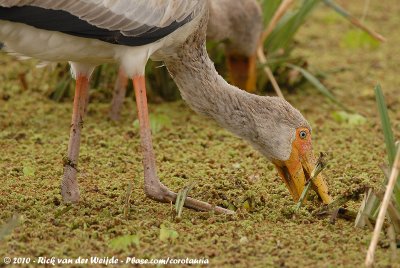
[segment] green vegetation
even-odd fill
[[[378,84],[375,88],[376,101],[381,122],[382,132],[383,132],[388,160],[388,171],[393,166],[396,152],[396,148],[394,136],[388,113],[387,107],[382,90],[380,85]],[[360,208],[356,222],[356,226],[360,227],[364,227],[368,221],[375,221],[380,207],[380,203],[383,197],[386,187],[389,175],[387,172],[384,176],[384,182],[381,187],[380,187],[375,190],[368,191]],[[399,177],[393,191],[393,197],[389,204],[390,209],[388,211],[390,221],[393,226],[395,231],[400,235],[400,177]]]
[[[369,229],[354,228],[354,221],[339,219],[333,225],[328,218],[315,216],[313,212],[320,208],[316,195],[311,191],[298,213],[293,218],[293,200],[271,164],[248,144],[230,134],[211,121],[195,114],[181,101],[149,105],[151,114],[167,116],[171,125],[160,119],[153,137],[158,166],[158,174],[163,183],[176,192],[188,185],[192,179],[195,183],[188,196],[236,210],[236,215],[220,215],[184,209],[179,220],[175,216],[175,206],[149,200],[144,193],[138,129],[133,124],[136,113],[132,98],[124,103],[121,120],[117,123],[106,120],[114,79],[110,76],[100,80],[99,86],[103,91],[92,90],[92,98],[82,135],[81,152],[79,162],[79,180],[82,199],[78,205],[68,206],[61,203],[60,184],[62,173],[62,158],[67,148],[72,103],[68,98],[58,104],[46,96],[60,78],[48,69],[35,69],[36,61],[20,61],[1,53],[0,58],[0,209],[0,234],[6,233],[0,240],[0,263],[3,256],[21,256],[25,257],[50,256],[74,258],[95,256],[106,256],[146,258],[208,258],[212,267],[359,267],[364,263],[365,253],[372,237]],[[344,49],[341,45],[343,34],[353,29],[346,21],[340,21],[336,12],[322,5],[320,10],[311,14],[307,27],[300,27],[296,37],[297,45],[290,56],[305,59],[316,77],[329,77],[323,83],[343,104],[362,115],[366,120],[363,124],[352,124],[348,114],[339,113],[340,120],[333,117],[334,109],[311,85],[303,84],[302,89],[284,96],[302,112],[312,126],[314,152],[326,152],[328,157],[328,167],[323,171],[334,199],[359,190],[363,184],[380,190],[385,183],[379,167],[388,156],[377,110],[373,86],[380,80],[384,89],[387,111],[395,142],[400,139],[400,115],[398,62],[393,55],[400,55],[400,35],[390,35],[400,25],[400,7],[395,0],[378,2],[371,1],[370,16],[374,18],[373,25],[391,38],[377,50],[367,47]],[[388,267],[391,263],[391,240],[383,235],[376,252],[376,267]],[[361,12],[359,2],[341,0],[342,4],[359,17]],[[355,198],[344,205],[348,210],[357,211],[363,198]],[[25,73],[30,90],[24,90],[19,77],[19,73]],[[8,224],[15,214],[21,215],[18,226]]]

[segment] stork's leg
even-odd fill
[[[148,113],[147,101],[145,84],[145,80],[143,76],[138,76],[133,78],[137,107],[140,129],[141,144],[143,156],[144,176],[144,186],[146,195],[154,200],[162,202],[175,202],[177,194],[168,189],[166,186],[161,183],[156,173],[156,167],[155,156],[153,151],[149,118]],[[207,211],[214,210],[220,213],[234,213],[232,211],[216,206],[188,197],[185,201],[184,206],[190,208],[203,211]]]
[[[74,99],[72,119],[70,131],[70,137],[68,147],[68,153],[66,158],[64,161],[64,173],[61,188],[61,192],[64,202],[79,202],[79,190],[77,180],[77,168],[80,144],[81,130],[83,127],[83,120],[86,113],[88,89],[89,85],[89,79],[87,76],[79,75],[76,79],[76,86]]]
[[[117,79],[114,86],[113,96],[110,109],[109,116],[113,121],[118,121],[120,118],[120,114],[123,103],[126,93],[128,78],[124,70],[120,67]]]

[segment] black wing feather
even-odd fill
[[[95,39],[114,44],[130,46],[140,46],[155,42],[170,34],[188,22],[193,18],[189,15],[187,18],[180,22],[172,22],[169,26],[161,28],[153,27],[149,30],[137,36],[125,36],[119,31],[114,31],[97,27],[78,17],[72,14],[62,10],[55,10],[32,6],[22,6],[20,7],[12,7],[8,8],[4,7],[0,7],[0,20],[4,20],[26,24],[37,28],[52,31],[56,31],[75,36],[86,38]]]

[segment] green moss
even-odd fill
[[[0,256],[25,256],[88,257],[92,255],[145,258],[182,257],[207,257],[213,266],[232,266],[343,267],[357,267],[362,265],[370,235],[368,230],[355,229],[352,222],[340,220],[332,226],[327,219],[315,219],[310,212],[318,205],[312,196],[294,219],[292,209],[294,204],[286,188],[269,162],[248,145],[208,120],[196,115],[182,102],[150,105],[151,113],[166,116],[172,122],[155,133],[154,140],[159,176],[165,184],[175,191],[183,188],[192,178],[195,184],[189,195],[214,204],[236,209],[237,215],[218,215],[184,209],[180,221],[173,220],[172,206],[149,200],[144,193],[138,129],[132,124],[136,116],[132,100],[126,102],[120,124],[107,121],[108,104],[95,103],[90,105],[83,131],[79,164],[79,178],[82,200],[79,204],[68,207],[62,204],[59,187],[68,140],[72,102],[56,103],[47,99],[44,94],[51,86],[51,70],[33,69],[34,61],[17,62],[14,58],[0,55],[0,177],[1,183],[0,206],[0,223],[4,223],[16,213],[24,218],[11,234],[0,245]],[[372,90],[376,80],[381,82],[390,107],[390,114],[397,140],[400,134],[400,106],[397,86],[400,82],[394,55],[400,55],[400,35],[391,35],[387,43],[378,50],[366,53],[364,49],[345,51],[336,42],[346,30],[352,27],[345,21],[319,25],[330,12],[325,9],[317,13],[300,32],[299,47],[295,52],[307,58],[310,66],[329,74],[325,83],[345,104],[367,118],[367,124],[348,126],[335,121],[331,114],[336,108],[310,87],[287,95],[290,102],[301,110],[312,124],[315,153],[322,151],[328,153],[329,165],[324,173],[334,197],[360,184],[379,185],[383,179],[379,166],[385,159],[385,150],[374,99],[360,92]],[[370,13],[386,18],[374,21],[375,27],[388,35],[400,23],[398,16],[390,16],[382,6],[388,5],[394,15],[400,11],[394,0],[385,3],[371,3]],[[27,77],[31,90],[21,90],[17,73],[29,70]],[[171,244],[171,239],[160,239],[160,230],[163,226],[179,234]],[[376,260],[383,266],[389,262],[388,249],[378,248]],[[133,185],[128,214],[124,216],[126,194],[130,181]],[[359,202],[349,202],[348,207],[354,210],[358,209]],[[121,238],[128,237],[128,241],[122,241],[122,246],[112,247]],[[354,10],[361,10],[357,5],[348,3]],[[346,68],[337,73],[337,67]]]

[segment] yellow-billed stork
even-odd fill
[[[267,158],[274,163],[282,179],[286,184],[294,200],[298,200],[306,181],[315,165],[315,160],[312,150],[311,127],[302,114],[282,98],[253,95],[228,84],[216,71],[205,49],[206,30],[208,15],[208,2],[203,0],[78,0],[74,1],[60,0],[0,0],[0,38],[5,46],[5,50],[46,61],[69,61],[76,84],[67,160],[64,165],[64,175],[62,180],[61,191],[64,201],[75,202],[79,200],[79,192],[77,180],[77,170],[80,140],[85,112],[89,78],[94,68],[99,64],[107,62],[117,62],[133,80],[135,91],[143,156],[145,193],[152,199],[163,202],[175,202],[176,194],[163,185],[157,176],[149,122],[144,73],[146,62],[150,58],[164,62],[180,90],[183,98],[195,112],[212,118],[222,126],[249,142]],[[187,197],[185,206],[196,209],[230,213],[229,210]],[[320,174],[315,180],[316,191],[325,204],[331,201],[326,183]]]

